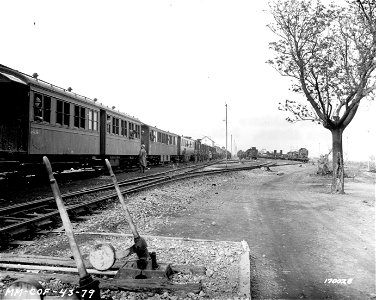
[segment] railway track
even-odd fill
[[[31,201],[20,204],[14,205],[0,209],[0,238],[1,242],[0,246],[5,246],[10,243],[14,242],[14,238],[19,238],[21,234],[23,238],[40,233],[48,233],[43,228],[57,227],[61,224],[60,216],[53,196],[48,198]],[[275,165],[275,163],[260,163],[256,162],[247,164],[240,167],[229,166],[225,169],[222,163],[217,169],[203,170],[199,170],[218,163],[218,162],[195,166],[190,166],[179,169],[167,171],[137,178],[119,181],[119,185],[123,195],[129,194],[140,191],[166,183],[206,175],[213,175],[226,172],[246,170]],[[112,199],[117,198],[113,184],[106,184],[99,187],[86,189],[62,195],[69,216],[74,220],[86,219],[85,214],[91,214],[101,205]]]

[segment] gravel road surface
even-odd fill
[[[367,299],[376,298],[375,289],[375,202],[374,177],[364,179],[351,179],[346,183],[346,195],[330,195],[330,178],[314,176],[315,167],[308,165],[296,165],[272,168],[272,173],[260,170],[246,171],[218,177],[211,181],[212,190],[201,195],[201,201],[194,201],[184,216],[176,219],[170,219],[170,223],[160,228],[156,233],[213,239],[238,241],[244,239],[249,243],[251,251],[252,295],[254,299]]]

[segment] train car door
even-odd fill
[[[177,136],[177,155],[180,156],[181,154],[181,136]]]
[[[152,133],[149,126],[145,125],[141,125],[141,144],[143,144],[145,145],[145,149],[148,155],[149,155],[150,151],[150,141],[152,137],[151,135]]]
[[[100,155],[103,156],[106,154],[106,135],[107,119],[107,115],[105,110],[101,109],[100,112]]]
[[[28,85],[20,80],[19,82],[11,80],[11,78],[16,78],[4,73],[4,74],[0,72],[0,106],[1,104],[0,113],[0,151],[12,153],[27,153],[28,143],[29,119],[29,94],[30,90]]]

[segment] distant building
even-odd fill
[[[206,136],[205,136],[201,139],[201,143],[209,146],[213,147],[215,146],[215,142],[213,140]]]
[[[258,151],[260,152],[258,153],[262,154],[266,154],[267,152],[268,151],[264,148]]]

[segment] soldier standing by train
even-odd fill
[[[145,169],[147,165],[146,158],[147,154],[145,149],[145,145],[143,144],[142,143],[141,148],[139,154],[140,171],[140,172],[144,173],[145,171]]]

